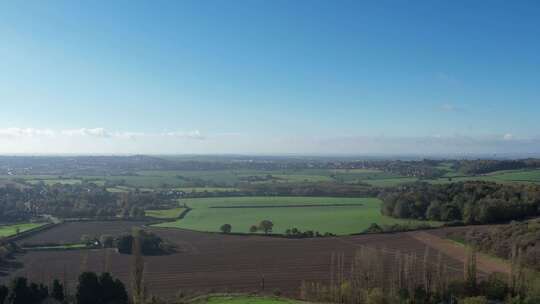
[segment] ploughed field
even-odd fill
[[[364,246],[370,248],[380,248],[391,262],[396,252],[407,253],[415,253],[421,261],[426,251],[426,247],[432,240],[416,233],[424,233],[437,239],[434,233],[430,231],[387,234],[376,234],[338,237],[303,239],[289,239],[276,237],[227,235],[189,231],[177,229],[151,228],[151,230],[170,242],[175,243],[178,249],[176,253],[169,255],[145,257],[145,280],[150,294],[166,297],[173,297],[180,291],[219,292],[242,292],[261,291],[264,282],[264,291],[269,292],[279,290],[288,296],[295,297],[299,296],[299,286],[303,280],[328,282],[330,278],[332,256],[343,255],[346,269],[350,269],[350,263],[356,252]],[[53,278],[66,279],[69,290],[73,293],[78,274],[83,270],[98,271],[109,271],[120,278],[128,287],[132,284],[130,280],[132,256],[118,254],[114,249],[94,249],[92,250],[32,251],[17,257],[24,267],[10,271],[9,275],[0,279],[4,282],[17,275],[24,275],[32,280],[48,282]],[[92,222],[64,224],[44,232],[43,241],[49,241],[54,235],[58,235],[57,239],[77,239],[72,233],[77,230],[80,234],[86,234]],[[449,254],[442,252],[443,259],[449,266],[449,270],[457,274],[462,271],[463,267],[460,257],[466,255],[465,251],[459,249]],[[430,246],[429,259],[435,263],[440,249],[447,250],[444,246]],[[97,232],[103,230],[102,223],[93,223]],[[39,233],[33,237],[35,241],[39,240]]]
[[[115,236],[126,233],[131,233],[133,227],[137,227],[147,223],[143,221],[83,221],[81,222],[67,222],[22,239],[17,243],[22,244],[49,244],[53,243],[60,244],[68,244],[79,243],[83,235],[99,238],[102,235],[110,235]]]

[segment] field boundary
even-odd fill
[[[292,240],[301,239],[309,239],[307,238],[289,237],[285,234],[271,233],[266,234],[262,233],[236,232],[225,233],[217,231],[206,231],[184,228],[168,227],[150,226],[146,226],[152,229],[161,230],[183,231],[190,232],[206,234],[228,236],[254,237],[266,237],[288,239],[294,239]],[[331,236],[326,236],[312,237],[313,239],[318,238],[318,239],[336,237],[335,235]],[[349,235],[341,235],[344,236],[351,236]],[[166,221],[161,223],[167,223]]]
[[[82,250],[97,249],[101,249],[101,247],[83,246],[79,247],[73,246],[70,245],[78,245],[76,244],[64,244],[66,245],[50,246],[37,246],[23,247],[22,249],[26,251],[65,251]]]
[[[185,216],[193,209],[191,208],[187,207],[189,208],[187,208],[181,212],[179,216],[176,218],[179,220],[185,218]]]
[[[93,218],[66,218],[62,219],[62,222],[92,222],[101,221],[105,222],[112,221],[110,222],[121,221],[128,221],[126,222],[132,221],[136,222],[145,221],[145,218],[128,218],[108,217],[97,217]]]
[[[294,208],[315,207],[348,207],[350,206],[355,207],[353,206],[360,207],[365,205],[363,204],[293,204],[291,205],[243,205],[221,206],[210,206],[207,208],[214,209],[228,209],[255,208]]]

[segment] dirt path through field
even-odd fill
[[[443,252],[448,255],[458,260],[465,264],[468,256],[466,247],[461,246],[449,240],[441,238],[428,232],[420,231],[408,232],[411,237],[425,244],[430,247]],[[510,265],[487,255],[478,252],[477,257],[477,264],[478,270],[485,273],[500,272],[508,274],[510,273]]]

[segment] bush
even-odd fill
[[[507,295],[509,291],[509,288],[507,283],[507,279],[505,275],[500,273],[493,273],[488,276],[487,280],[481,282],[479,287],[482,294],[484,294],[488,299],[493,300],[504,300]]]
[[[334,234],[327,232],[323,234],[322,234],[317,231],[308,230],[303,232],[299,229],[297,228],[293,228],[291,229],[287,229],[285,232],[285,237],[290,238],[303,238],[322,237],[326,237],[335,236]]]
[[[459,304],[488,304],[488,299],[487,301],[486,297],[480,296],[476,297],[472,297],[462,299],[464,300],[459,301]]]
[[[386,299],[384,294],[381,289],[377,288],[374,288],[369,291],[367,295],[366,302],[368,304],[388,304],[388,302]]]
[[[366,233],[382,233],[383,231],[383,230],[378,224],[374,223],[373,223],[363,232]]]

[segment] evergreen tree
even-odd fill
[[[102,304],[100,295],[101,294],[101,290],[97,275],[92,272],[83,272],[79,277],[79,282],[77,287],[76,296],[76,302],[79,304]]]
[[[59,281],[60,280],[55,279],[53,282],[51,293],[51,297],[61,302],[63,302],[65,298],[63,286]]]
[[[0,303],[4,303],[8,295],[9,291],[9,289],[5,286],[4,285],[0,285]]]

